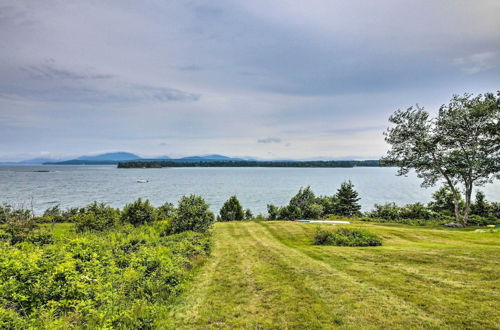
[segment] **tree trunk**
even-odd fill
[[[471,201],[472,189],[472,183],[466,183],[465,186],[465,206],[463,218],[463,222],[464,226],[467,226],[468,218],[468,216],[470,212]]]
[[[449,185],[451,189],[453,194],[454,208],[455,217],[455,221],[461,221],[460,216],[460,196],[458,192],[454,186],[453,185]]]

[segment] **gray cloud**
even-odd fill
[[[267,137],[269,138],[265,138],[259,139],[258,138],[257,143],[269,144],[270,143],[280,143],[282,142],[281,138],[271,137]]]
[[[120,103],[187,101],[198,101],[201,94],[186,92],[178,89],[124,82],[114,75],[108,74],[71,70],[58,67],[53,59],[49,59],[42,64],[27,65],[20,68],[21,74],[14,74],[14,79],[0,81],[0,97],[17,98],[35,100],[46,102],[71,102],[95,104]]]
[[[334,157],[385,154],[386,146],[382,134],[391,112],[418,102],[433,112],[455,93],[495,91],[500,85],[500,30],[500,2],[493,0],[449,0],[437,1],[384,0],[373,2],[358,0],[343,2],[324,0],[301,2],[290,0],[265,1],[203,0],[136,3],[119,1],[69,3],[51,0],[41,2],[6,0],[0,6],[0,136],[3,154],[38,153],[43,150],[55,153],[91,153],[102,148],[152,154],[166,151],[160,142],[167,141],[171,154],[223,153],[267,157],[268,148],[256,148],[255,136],[263,136],[278,158],[323,156]],[[289,144],[294,148],[280,148]]]

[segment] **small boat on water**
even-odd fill
[[[150,180],[143,179],[139,179],[138,178],[137,183],[148,183],[149,181]]]

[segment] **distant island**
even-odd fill
[[[144,162],[172,161],[177,162],[195,162],[228,161],[245,161],[251,159],[239,158],[234,158],[216,154],[203,156],[190,156],[176,159],[172,159],[167,156],[162,156],[151,159],[147,158],[143,158],[135,154],[126,152],[114,152],[112,153],[108,153],[92,156],[82,156],[75,159],[59,161],[49,161],[41,163],[44,165],[115,165],[121,162],[137,161]]]
[[[155,160],[119,162],[117,168],[153,168],[176,167],[282,167],[335,168],[371,167],[378,167],[382,166],[379,160],[347,160],[313,161],[266,161],[244,160],[216,160],[194,161],[184,161],[180,159],[173,160]]]
[[[96,155],[86,155],[71,159],[36,158],[15,162],[6,162],[0,163],[0,165],[109,165],[117,165],[118,168],[152,168],[175,167],[288,167],[331,168],[339,167],[343,168],[362,167],[377,167],[382,166],[379,160],[352,160],[348,159],[334,160],[296,160],[292,159],[270,160],[259,160],[249,157],[230,157],[217,154],[188,156],[174,159],[167,156],[158,156],[154,158],[144,158],[136,154],[128,152],[110,152]]]

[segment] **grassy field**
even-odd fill
[[[479,233],[470,231],[435,229],[396,225],[354,224],[349,226],[366,229],[384,238],[384,245],[380,247],[348,247],[312,246],[312,238],[318,225],[287,222],[230,222],[216,224],[214,229],[215,243],[212,255],[198,273],[190,288],[178,300],[165,318],[165,326],[179,328],[287,328],[306,329],[343,327],[348,328],[500,328],[500,233]]]

